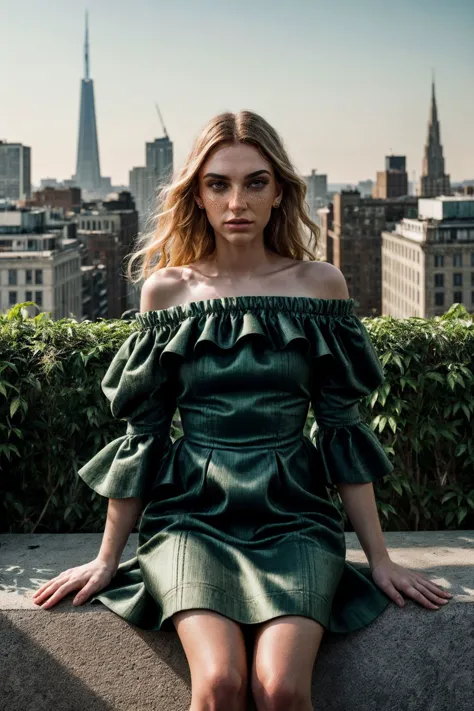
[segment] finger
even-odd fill
[[[386,581],[383,585],[379,585],[382,589],[399,607],[405,607],[405,602],[402,596],[390,581]]]
[[[44,583],[41,587],[37,589],[33,595],[33,597],[37,596],[38,595],[52,583],[62,578],[70,573],[70,569],[62,572],[57,576],[51,579]]]
[[[101,586],[98,579],[91,578],[88,582],[78,593],[73,600],[73,605],[78,605],[82,604],[95,592],[101,588]]]
[[[441,597],[430,589],[422,582],[415,580],[412,584],[430,600],[436,604],[440,605],[444,605],[448,603],[448,599]]]
[[[451,593],[439,587],[439,586],[429,579],[428,579],[421,575],[416,575],[416,579],[421,582],[433,592],[440,596],[448,598],[452,598],[453,596]]]
[[[65,583],[58,588],[54,593],[42,606],[43,609],[47,609],[53,606],[69,593],[76,589],[77,581],[70,581],[69,583]]]
[[[405,594],[421,604],[421,605],[430,609],[439,609],[439,606],[433,603],[425,597],[425,595],[410,584],[403,590]]]
[[[39,596],[34,600],[34,604],[43,606],[44,601],[51,597],[52,594],[63,585],[71,583],[74,589],[81,585],[81,582],[76,578],[71,579],[68,575],[65,578],[57,580],[53,583]]]
[[[53,578],[44,583],[41,587],[36,590],[33,596],[34,597],[42,593],[48,586],[60,578],[57,576]]]
[[[55,579],[45,588],[41,594],[37,595],[34,599],[35,604],[39,605],[53,593],[63,584],[64,584],[65,580]]]

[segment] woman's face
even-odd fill
[[[198,191],[195,197],[198,206],[203,206],[208,219],[216,234],[235,244],[246,243],[263,236],[264,229],[270,219],[272,208],[280,201],[282,192],[275,178],[273,167],[253,145],[239,143],[222,145],[209,155],[199,171],[198,184]]]

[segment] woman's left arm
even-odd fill
[[[371,483],[357,484],[338,483],[337,488],[345,509],[369,562],[374,582],[397,604],[402,608],[405,604],[401,592],[429,609],[437,609],[453,596],[419,573],[407,569],[395,563],[391,560],[386,547],[376,505],[373,484]]]

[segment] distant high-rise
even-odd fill
[[[432,86],[432,93],[430,114],[428,126],[428,136],[426,141],[421,175],[419,185],[419,197],[433,197],[451,194],[450,181],[450,176],[445,173],[445,165],[440,134],[440,129],[435,92],[435,84],[433,79]]]
[[[173,169],[173,144],[167,135],[150,142],[146,142],[146,166],[152,173],[155,177],[157,186],[162,185],[168,182],[171,176]]]
[[[0,140],[0,199],[17,200],[23,200],[31,196],[31,148],[18,143],[8,143]]]
[[[318,212],[326,203],[328,190],[327,183],[327,174],[318,174],[316,170],[312,169],[311,174],[304,177],[307,186],[306,201],[309,207],[309,213],[311,218],[318,223],[319,219]]]
[[[129,172],[129,184],[130,192],[134,197],[139,217],[139,223],[140,229],[145,229],[147,218],[151,217],[155,207],[155,183],[153,174],[147,167],[134,167]]]
[[[140,230],[146,229],[148,222],[155,210],[160,189],[171,180],[173,171],[173,144],[169,137],[157,107],[163,130],[164,136],[156,139],[151,142],[146,142],[145,153],[146,167],[133,167],[129,172],[129,179],[130,191],[134,197],[139,215]]]
[[[103,187],[100,170],[98,143],[95,112],[94,91],[93,81],[90,77],[89,58],[89,39],[88,16],[86,12],[85,43],[84,51],[85,57],[85,68],[84,77],[81,82],[81,98],[76,173],[73,179],[78,186],[86,193],[86,197],[100,196],[103,191]]]
[[[393,155],[385,156],[385,171],[378,171],[376,175],[376,182],[372,192],[372,197],[379,199],[388,199],[402,197],[408,195],[408,175],[406,171],[406,160],[405,156]]]

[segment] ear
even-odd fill
[[[274,207],[275,207],[279,206],[282,200],[283,194],[283,189],[281,184],[277,181],[276,184],[276,189],[274,198],[273,203]]]
[[[197,191],[194,194],[194,198],[197,205],[198,205],[199,209],[203,209],[204,207],[203,203]]]

